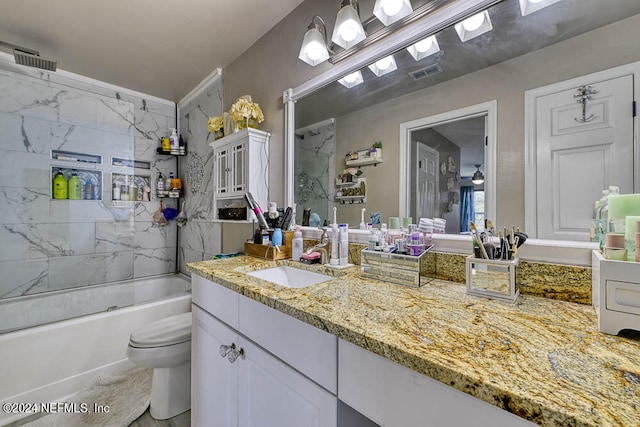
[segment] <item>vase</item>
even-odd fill
[[[223,115],[224,127],[225,135],[230,135],[238,131],[238,125],[229,114],[225,112]]]

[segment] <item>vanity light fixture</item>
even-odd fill
[[[520,7],[522,16],[525,16],[544,8],[560,1],[561,0],[519,0]]]
[[[326,25],[320,16],[315,15],[307,28],[298,58],[312,66],[315,66],[323,62],[329,58],[329,49],[327,48]]]
[[[364,82],[361,71],[358,70],[338,80],[338,83],[348,88],[351,88],[360,84]]]
[[[376,0],[373,11],[373,14],[386,26],[388,26],[407,16],[413,12],[413,9],[410,0]]]
[[[484,183],[485,178],[481,171],[480,170],[481,164],[474,164],[474,165],[477,169],[474,173],[472,179],[472,183],[475,185],[479,185],[483,183]]]
[[[357,44],[366,38],[366,36],[359,14],[359,9],[357,0],[342,0],[341,7],[337,15],[336,21],[332,37],[332,41],[343,48],[347,49]]]
[[[435,35],[432,35],[408,47],[407,50],[414,59],[418,61],[429,56],[440,52],[440,48]]]
[[[465,42],[489,31],[493,29],[487,9],[466,19],[456,24],[455,25],[455,29],[462,42]]]
[[[394,71],[397,70],[397,65],[393,55],[388,56],[383,58],[368,66],[368,67],[375,75],[379,77]]]

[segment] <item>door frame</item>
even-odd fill
[[[453,122],[476,117],[486,116],[485,132],[486,136],[484,160],[485,170],[485,215],[498,223],[496,204],[497,198],[497,187],[496,183],[497,171],[497,99],[486,102],[406,122],[400,123],[399,150],[399,217],[405,217],[410,216],[410,194],[411,166],[411,132],[425,128],[429,128],[445,123]]]
[[[538,98],[574,88],[597,81],[608,80],[629,75],[633,75],[633,98],[635,103],[640,97],[640,61],[562,81],[545,86],[525,91],[525,122],[524,126],[525,134],[525,230],[530,237],[537,238],[537,132],[536,126],[537,118],[536,104]],[[634,172],[633,183],[633,192],[640,191],[640,149],[638,141],[638,113],[633,118],[633,147],[634,151],[633,168]]]

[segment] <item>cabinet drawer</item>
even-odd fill
[[[612,280],[606,280],[606,309],[627,313],[640,315],[640,283],[634,283]]]
[[[239,294],[220,285],[193,273],[191,277],[192,291],[192,302],[230,326],[236,329],[238,328],[238,302]]]
[[[249,338],[332,393],[337,395],[337,338],[330,334],[241,295],[239,302],[240,321],[239,330]]]
[[[534,426],[530,422],[503,410],[379,356],[340,339],[338,357],[339,362],[338,379],[340,386],[338,398],[365,416],[383,426],[416,426],[427,425],[426,420],[430,426],[460,426],[495,427]]]

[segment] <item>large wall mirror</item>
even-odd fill
[[[358,229],[364,207],[366,222],[372,213],[380,213],[383,221],[396,216],[447,218],[447,233],[464,233],[467,220],[488,217],[501,226],[525,226],[525,93],[530,90],[640,60],[635,28],[640,24],[640,2],[636,0],[614,0],[603,7],[601,0],[562,0],[525,16],[520,12],[522,0],[450,2],[430,16],[415,23],[402,43],[402,30],[332,66],[328,71],[298,87],[285,92],[287,139],[286,203],[296,203],[299,224],[304,207],[331,222],[332,207],[338,206],[338,220]],[[463,42],[451,24],[487,7],[493,28],[484,34]],[[417,40],[417,33],[422,38],[435,33],[439,47],[437,53],[416,59],[406,48]],[[397,69],[379,77],[368,66],[387,58],[392,53]],[[359,70],[363,83],[342,85],[337,80]],[[463,209],[475,191],[476,203],[473,210]],[[361,1],[361,17],[367,18],[367,1]],[[382,146],[382,156],[370,151],[379,141]],[[369,159],[360,166],[357,159]],[[381,162],[368,161],[379,157]]]

